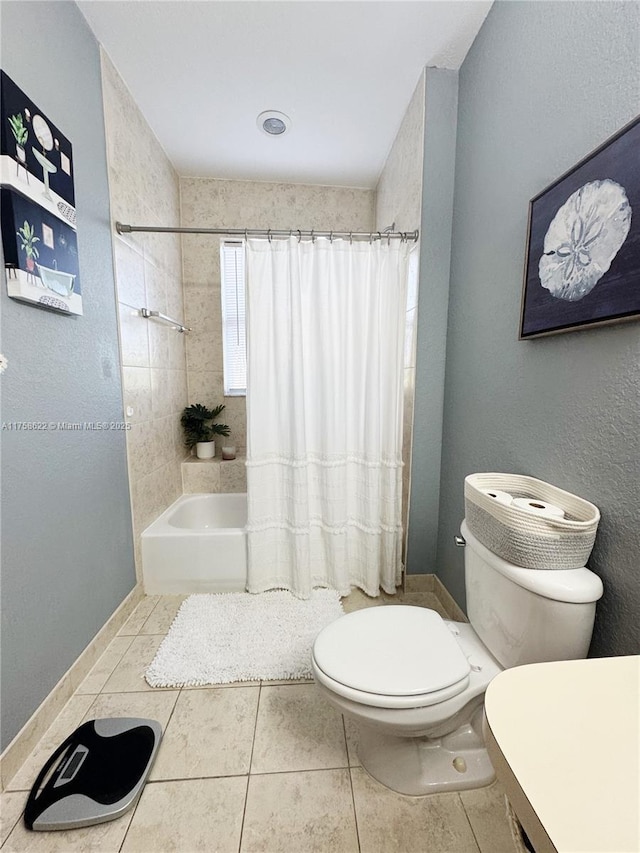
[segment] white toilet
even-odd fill
[[[356,722],[359,730],[358,756],[364,768],[384,785],[403,794],[422,795],[433,792],[481,787],[494,781],[494,772],[484,746],[481,727],[484,693],[491,679],[505,668],[535,662],[586,658],[592,634],[596,602],[603,594],[602,580],[585,567],[571,570],[535,570],[512,566],[487,549],[471,534],[463,520],[461,531],[465,541],[465,575],[469,624],[444,620],[433,609],[400,605],[369,608],[345,615],[321,630],[313,646],[312,669],[318,688],[337,709]]]

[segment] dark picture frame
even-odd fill
[[[529,206],[519,337],[523,340],[626,321],[640,319],[640,116],[638,116],[531,200]]]

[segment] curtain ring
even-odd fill
[[[354,233],[351,230],[349,233],[349,240],[351,246],[353,242],[352,234]]]
[[[271,229],[268,229],[267,236],[270,243],[272,242],[272,238]]]
[[[372,245],[373,239],[373,232],[370,232],[369,237],[369,244]]]
[[[246,242],[248,239],[248,235],[246,227],[244,230],[244,238]]]
[[[312,228],[311,233],[311,238],[312,244],[315,243],[315,238],[314,231]]]
[[[388,240],[388,247],[390,247],[391,237],[391,230],[387,232]]]
[[[333,231],[331,231],[329,236],[330,242],[331,244],[333,241]]]
[[[302,238],[302,233],[300,229],[298,229],[298,243],[300,243]]]
[[[382,236],[382,235],[380,231],[377,232],[378,236],[378,240],[380,241],[381,244]]]

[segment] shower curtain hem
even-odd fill
[[[334,587],[324,583],[313,583],[308,595],[299,595],[291,584],[287,582],[282,582],[268,583],[265,585],[248,585],[246,589],[249,594],[260,594],[271,591],[278,590],[291,592],[295,596],[299,598],[309,598],[313,589],[323,588],[324,589],[335,589],[339,594],[341,598],[348,597],[352,592],[354,588],[358,589],[371,598],[379,598],[382,592],[391,595],[397,595],[397,586],[387,588],[383,583],[378,588],[377,592],[373,593],[369,589],[363,582],[354,580],[350,584],[346,592],[341,588]]]

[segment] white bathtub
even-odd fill
[[[247,506],[247,493],[237,494],[206,494],[184,495],[179,498],[141,534],[144,590],[148,594],[178,594],[244,591],[246,586],[247,564],[246,534]]]

